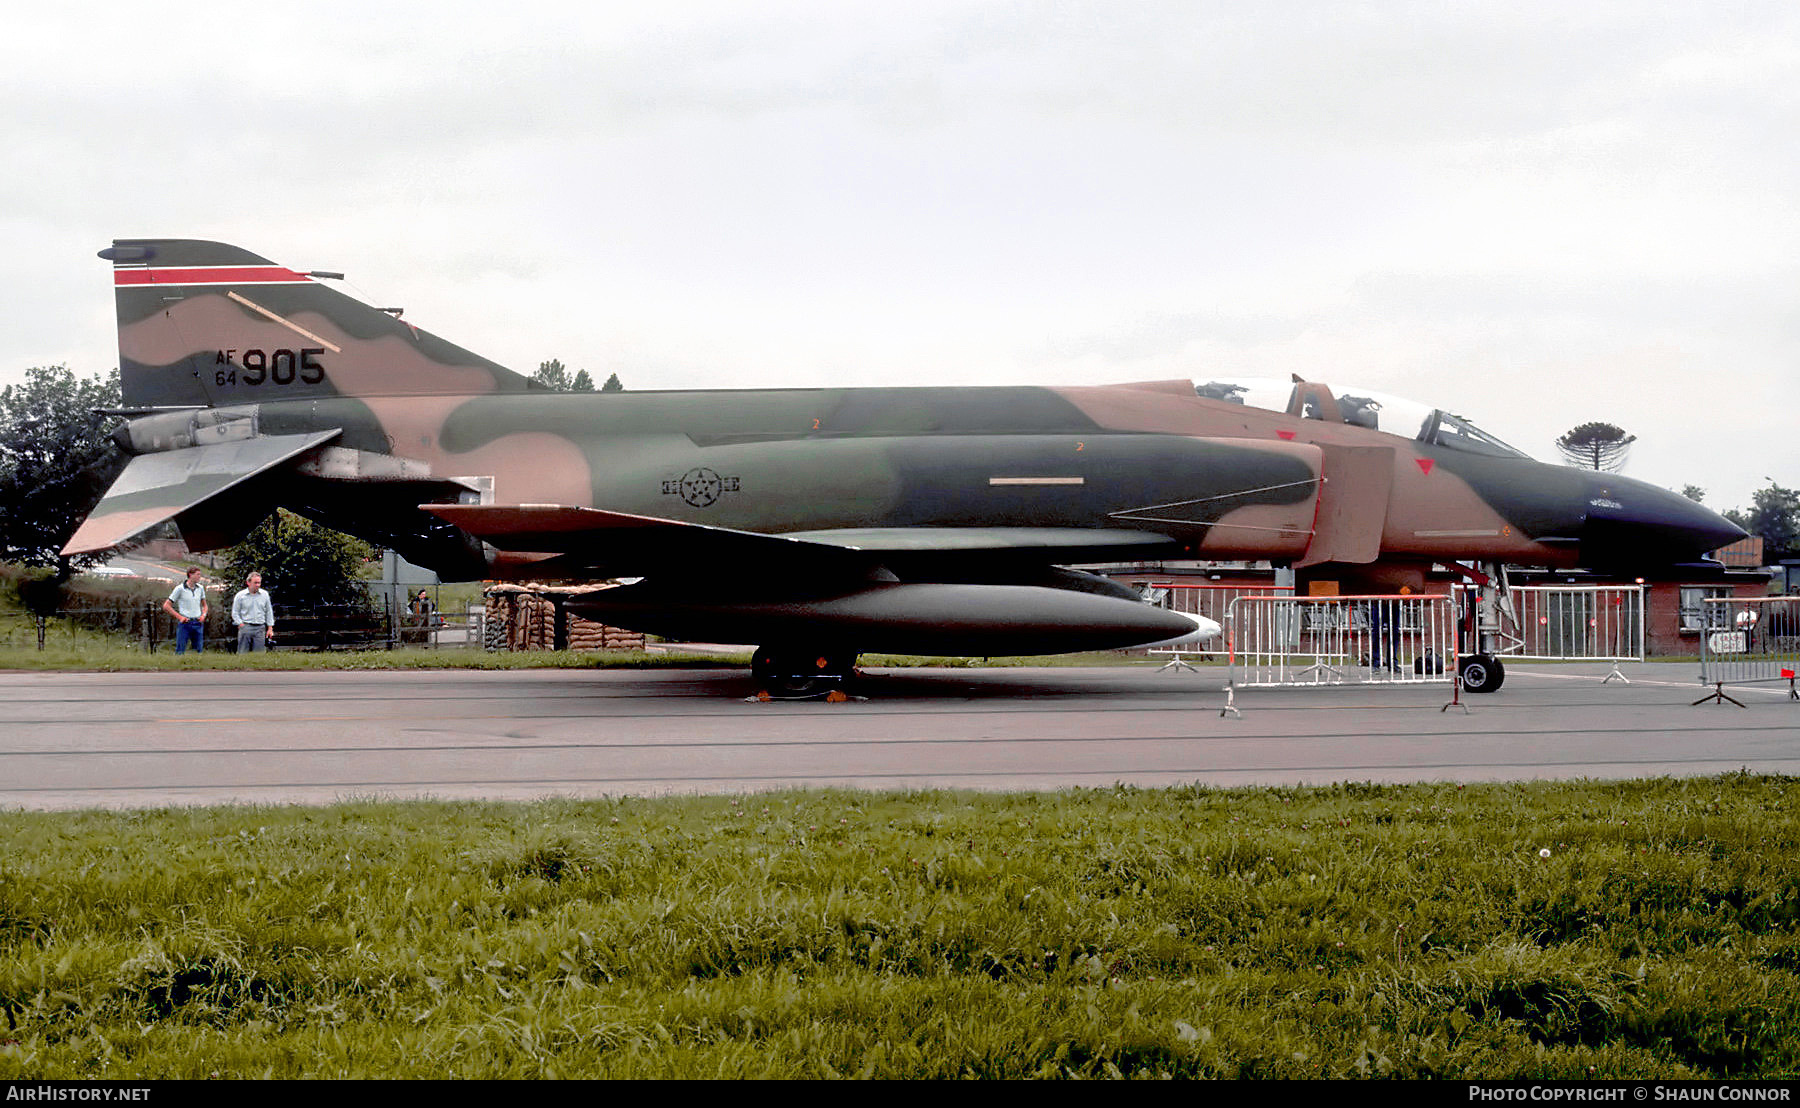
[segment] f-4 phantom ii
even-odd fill
[[[125,239],[99,253],[113,265],[126,422],[114,434],[131,461],[64,549],[70,555],[114,548],[171,519],[195,550],[232,544],[277,505],[392,549],[449,579],[641,580],[571,597],[569,610],[607,623],[679,638],[761,644],[752,667],[764,681],[798,683],[848,674],[860,651],[977,656],[1073,652],[1217,636],[1218,624],[1145,604],[1129,588],[1067,566],[1142,559],[1267,559],[1352,593],[1418,587],[1434,562],[1643,567],[1696,560],[1743,532],[1684,497],[1628,478],[1536,462],[1451,413],[1317,383],[1167,382],[1097,387],[941,387],[558,393],[324,284],[337,274],[295,271],[233,246],[189,239]]]

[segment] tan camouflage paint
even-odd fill
[[[1231,435],[1320,445],[1367,446],[1374,440],[1393,448],[1392,481],[1383,512],[1381,549],[1423,559],[1461,560],[1473,557],[1555,567],[1573,565],[1574,550],[1535,543],[1494,510],[1473,488],[1420,450],[1416,441],[1339,422],[1305,418],[1195,396],[1191,381],[1056,390],[1107,429],[1213,436]]]
[[[934,532],[987,535],[1005,548],[1004,528],[1161,530],[1199,555],[1317,562],[1500,560],[1551,566],[1574,564],[1573,528],[1612,494],[1536,462],[1478,457],[1344,423],[1327,402],[1328,419],[1310,419],[1197,397],[1191,380],[1069,388],[838,389],[562,395],[533,391],[513,372],[236,247],[184,240],[121,240],[116,247],[154,253],[147,261],[119,260],[117,276],[121,353],[130,404],[174,401],[130,398],[131,389],[173,394],[196,369],[207,398],[252,409],[279,434],[341,426],[343,447],[413,458],[438,478],[492,478],[494,502],[593,508],[763,533],[844,529],[914,537],[894,549],[928,554]],[[222,351],[242,362],[246,349],[286,354],[289,381],[281,387],[250,386],[247,369],[220,361]],[[320,475],[308,496],[364,498],[381,483],[332,482]],[[511,571],[534,560],[531,552],[491,553],[490,573]],[[1086,541],[1040,548],[1045,561],[1070,561],[1091,548]],[[325,380],[294,383],[295,357],[314,356]],[[136,514],[79,534],[113,536],[136,521]],[[1570,541],[1537,543],[1516,513],[1531,519],[1536,533]],[[1331,487],[1335,457],[1351,487]],[[207,372],[241,374],[222,389]],[[1300,383],[1316,399],[1329,397],[1323,385]],[[1388,466],[1387,480],[1368,480],[1376,464]],[[1710,520],[1680,521],[1711,535]],[[244,284],[257,269],[270,284]]]

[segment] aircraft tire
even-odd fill
[[[767,692],[777,696],[800,697],[823,694],[844,684],[853,674],[857,656],[855,652],[823,649],[807,650],[763,646],[753,653],[751,665],[752,675]]]
[[[1461,677],[1464,690],[1471,693],[1487,693],[1497,691],[1503,683],[1505,675],[1503,664],[1492,655],[1478,654],[1463,658],[1461,662]]]

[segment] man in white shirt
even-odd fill
[[[187,569],[185,583],[176,585],[163,604],[163,610],[177,621],[175,654],[182,655],[190,642],[197,653],[203,652],[205,620],[209,610],[204,589],[202,571],[197,567]]]
[[[235,594],[232,604],[232,618],[238,630],[238,653],[262,652],[274,636],[274,617],[270,594],[261,590],[261,573],[251,572],[246,579],[246,588]]]

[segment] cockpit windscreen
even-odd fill
[[[1278,412],[1287,412],[1297,407],[1302,418],[1336,421],[1393,434],[1452,449],[1482,454],[1525,458],[1529,456],[1477,427],[1465,418],[1403,398],[1355,386],[1326,387],[1306,382],[1287,382],[1265,378],[1213,379],[1195,387],[1198,396]]]
[[[1477,427],[1467,420],[1447,412],[1439,411],[1434,426],[1426,429],[1429,435],[1422,433],[1419,439],[1439,445],[1472,453],[1509,457],[1528,458],[1525,453]]]

